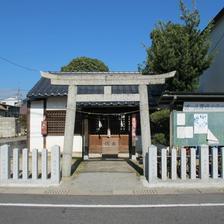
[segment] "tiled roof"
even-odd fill
[[[67,86],[57,85],[59,86],[53,85],[51,85],[50,80],[45,78],[41,78],[28,93],[27,96],[29,98],[36,98],[52,96],[66,96],[68,91],[68,87]]]

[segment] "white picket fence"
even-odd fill
[[[149,147],[148,156],[148,179],[149,183],[164,182],[174,182],[179,180],[187,182],[192,182],[193,180],[197,180],[205,182],[209,180],[224,180],[224,147],[219,149],[216,147],[210,148],[206,145],[201,145],[197,154],[196,152],[196,148],[191,148],[187,150],[186,148],[182,148],[178,150],[176,148],[168,149],[163,149],[159,150],[153,145]]]
[[[17,148],[10,150],[9,145],[0,146],[0,185],[27,185],[25,186],[34,185],[56,185],[60,183],[60,177],[61,179],[60,170],[60,146],[53,146],[50,152],[46,149],[42,149],[40,154],[37,149],[33,149],[31,154],[33,155],[30,159],[29,154],[29,150],[26,148],[20,150]],[[50,170],[48,170],[48,161],[50,158]],[[30,163],[31,165],[30,170],[29,167]]]

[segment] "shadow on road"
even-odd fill
[[[143,169],[135,163],[134,162],[130,160],[126,160],[126,161],[132,168],[136,170],[136,171],[139,175],[143,175]]]
[[[72,164],[71,170],[71,174],[72,176],[77,169],[82,161],[82,159],[80,158],[78,159]]]

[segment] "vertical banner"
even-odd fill
[[[136,133],[137,123],[136,114],[132,114],[132,137],[135,138],[136,137]]]

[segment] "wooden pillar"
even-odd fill
[[[129,137],[128,139],[129,145],[129,158],[132,159],[133,152],[132,143],[132,115],[130,115],[129,114],[128,119],[130,125],[129,126],[129,131],[128,129],[129,133]]]
[[[84,120],[84,124],[82,125],[84,125],[83,142],[84,146],[83,147],[84,152],[83,153],[83,158],[84,160],[88,160],[89,156],[89,133],[88,122],[88,118],[85,117]]]
[[[76,100],[77,90],[77,86],[73,85],[70,85],[68,88],[67,106],[66,111],[65,131],[64,138],[63,157],[62,166],[62,175],[63,177],[67,177],[71,175],[72,155],[73,146],[74,132],[75,125],[76,105]]]
[[[142,148],[143,163],[144,167],[144,172],[146,172],[146,168],[145,163],[146,163],[145,158],[146,160],[146,154],[148,151],[149,147],[151,144],[151,137],[150,122],[149,111],[148,92],[147,85],[139,85],[140,103],[140,114],[141,130]]]

